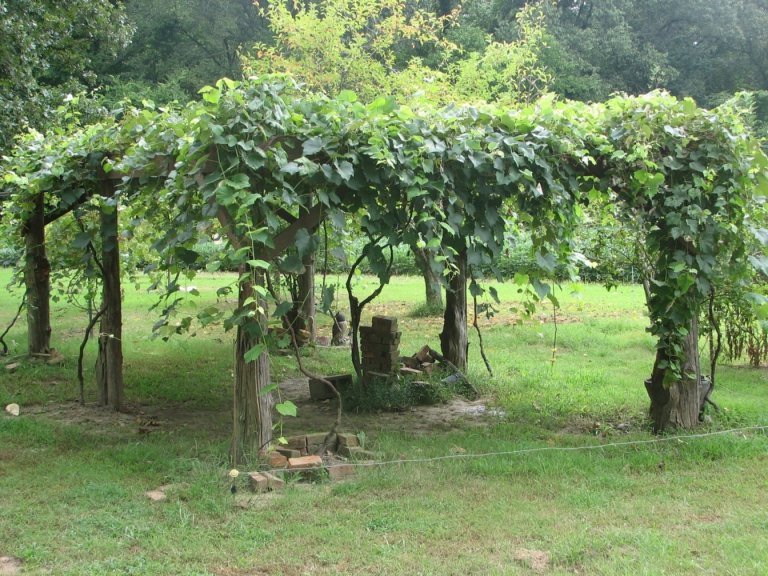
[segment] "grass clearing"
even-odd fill
[[[24,574],[99,575],[148,574],[212,575],[415,574],[765,575],[768,571],[768,472],[768,434],[756,431],[581,451],[546,451],[365,468],[351,481],[301,486],[254,500],[248,508],[235,507],[226,477],[233,336],[213,328],[167,342],[150,339],[153,296],[126,286],[125,305],[126,394],[132,413],[116,416],[77,407],[76,355],[86,315],[64,306],[54,305],[54,344],[68,360],[62,367],[25,364],[13,375],[0,370],[0,404],[19,402],[22,417],[0,416],[0,554],[21,559]],[[541,448],[554,449],[653,439],[644,423],[647,400],[642,384],[653,362],[653,341],[646,332],[641,288],[625,285],[610,293],[598,286],[586,286],[579,296],[562,292],[554,360],[552,312],[546,309],[521,325],[515,324],[516,287],[504,285],[499,315],[480,321],[495,376],[487,376],[471,333],[470,376],[502,416],[445,416],[445,422],[429,420],[418,410],[405,414],[348,415],[344,428],[366,432],[369,444],[390,458],[424,458]],[[723,410],[701,433],[767,423],[768,387],[764,370],[725,365],[720,371],[715,398]],[[410,355],[424,344],[438,347],[439,316],[412,317],[423,291],[418,278],[396,278],[367,312],[397,315],[404,331],[400,352]],[[351,370],[347,350],[317,348],[306,353],[309,368],[327,373]],[[205,275],[193,281],[201,293],[198,306],[213,302],[222,278]],[[299,374],[291,358],[273,356],[273,378],[293,379]],[[2,329],[15,312],[18,297],[0,295]],[[150,502],[143,492],[172,483],[165,502]],[[88,401],[92,403],[94,349],[90,346],[86,374]],[[139,422],[149,414],[162,424],[148,434],[138,434]],[[25,349],[23,324],[10,332],[17,354]],[[374,280],[363,277],[357,284],[362,294],[371,290]],[[300,413],[290,430],[309,425]],[[321,331],[330,332],[330,319],[321,319]],[[0,271],[0,282],[7,283],[8,271]]]

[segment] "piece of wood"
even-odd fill
[[[272,441],[272,410],[274,401],[271,392],[264,393],[264,389],[270,384],[270,368],[269,357],[266,347],[254,361],[245,362],[245,354],[260,342],[254,335],[257,331],[257,326],[247,324],[238,326],[236,338],[235,361],[235,376],[233,400],[233,431],[230,455],[233,467],[241,462],[255,459]],[[244,307],[245,301],[256,296],[252,282],[246,281],[239,284],[238,304],[240,308]],[[246,321],[253,324],[260,324],[265,331],[267,319],[262,313]],[[263,285],[263,276],[257,272],[255,282]],[[260,302],[262,309],[266,309],[266,303]]]
[[[101,212],[101,231],[102,253],[101,265],[103,277],[102,298],[102,307],[104,311],[101,317],[98,341],[98,351],[96,375],[100,403],[117,411],[123,410],[123,376],[122,327],[122,297],[120,277],[120,264],[118,218],[118,211],[116,206],[108,210],[103,208]],[[114,196],[115,184],[110,181],[102,181],[101,195],[107,198]]]
[[[44,193],[40,193],[33,199],[33,209],[23,228],[25,244],[25,258],[24,277],[26,289],[27,305],[27,319],[28,351],[30,355],[38,353],[47,354],[50,350],[51,327],[50,320],[50,276],[51,268],[47,256],[45,242],[45,220]]]
[[[316,204],[307,211],[303,213],[293,222],[275,236],[272,248],[267,248],[261,251],[257,256],[269,262],[282,255],[287,248],[294,245],[298,231],[304,229],[310,231],[316,228],[321,223],[324,216],[324,207],[320,204]]]
[[[440,336],[442,355],[455,365],[459,371],[465,371],[467,367],[468,337],[467,330],[467,253],[466,248],[462,248],[456,259],[456,263],[458,270],[449,280],[449,288],[446,294],[446,306],[444,316],[443,329]]]

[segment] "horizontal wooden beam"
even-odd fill
[[[266,248],[260,253],[259,257],[267,261],[271,261],[280,256],[291,246],[295,243],[296,236],[300,230],[304,229],[310,231],[316,229],[322,221],[324,217],[324,206],[320,204],[316,204],[311,208],[302,214],[286,228],[276,235],[274,239],[274,244],[272,248]]]

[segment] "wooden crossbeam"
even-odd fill
[[[271,248],[266,248],[258,255],[263,259],[267,261],[273,260],[283,254],[287,248],[291,246],[295,243],[296,235],[301,229],[305,229],[309,231],[316,229],[322,221],[324,217],[324,207],[320,204],[316,204],[311,208],[302,214],[297,218],[286,228],[276,235],[274,239],[274,246]]]

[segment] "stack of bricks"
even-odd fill
[[[397,318],[382,316],[373,316],[371,327],[360,327],[360,332],[362,363],[365,381],[370,383],[378,379],[388,380],[399,368],[399,347],[401,332],[397,331]]]

